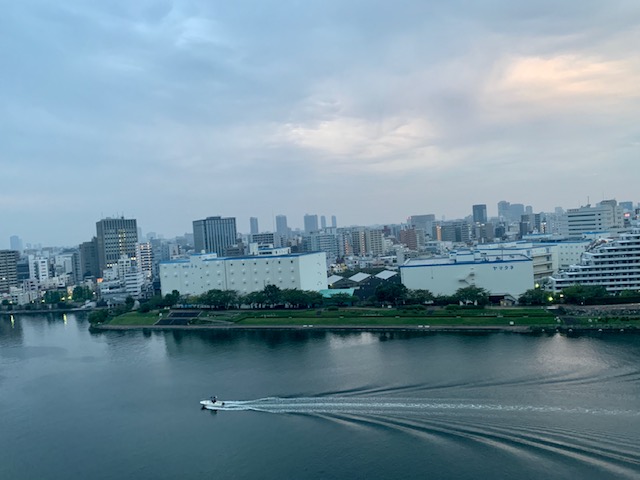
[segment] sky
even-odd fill
[[[137,219],[143,232],[155,231],[168,237],[192,231],[192,220],[217,215],[237,217],[238,230],[248,232],[250,215],[259,218],[261,230],[272,230],[274,215],[286,214],[291,227],[302,227],[304,214],[337,215],[339,225],[400,223],[411,215],[433,213],[440,219],[470,216],[472,204],[487,203],[489,216],[496,215],[498,200],[532,205],[535,211],[552,211],[555,206],[573,208],[607,198],[637,202],[640,161],[640,3],[636,0],[527,1],[501,0],[393,0],[134,1],[24,0],[2,3],[0,33],[0,249],[9,247],[9,235],[19,235],[25,242],[69,246],[95,236],[95,221],[111,215]]]

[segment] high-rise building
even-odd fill
[[[236,221],[235,217],[230,217],[224,218],[219,216],[215,216],[193,221],[194,241],[194,245],[196,253],[217,253],[219,257],[224,255],[225,248],[229,247],[237,243]]]
[[[314,231],[318,231],[319,230],[318,223],[318,215],[305,214],[304,219],[304,227],[305,233],[310,233]]]
[[[509,221],[510,219],[510,202],[506,201],[502,201],[498,202],[498,215],[500,220],[503,221]]]
[[[95,236],[91,241],[85,242],[79,245],[80,266],[79,279],[83,279],[88,277],[97,278],[101,276],[99,265],[97,246],[97,239]]]
[[[259,233],[258,218],[256,217],[250,217],[250,234],[254,235]]]
[[[19,236],[15,235],[14,235],[10,237],[10,249],[13,250],[17,251],[22,254],[23,248],[23,244],[22,240]]]
[[[135,219],[121,218],[106,218],[96,222],[96,236],[98,255],[98,268],[101,273],[107,268],[117,264],[119,259],[125,255],[129,258],[136,258],[136,245],[138,245],[138,225]]]
[[[123,255],[135,259],[138,240],[138,234],[137,221],[134,219],[121,218],[108,218],[100,220],[96,224],[96,230],[97,248],[99,269],[100,273],[116,264]]]
[[[287,219],[286,215],[277,215],[275,219],[276,223],[276,231],[280,236],[285,238],[289,236],[289,228],[287,224]]]
[[[487,223],[487,208],[486,204],[477,204],[472,206],[473,216],[473,222],[482,224]]]
[[[153,277],[154,266],[153,255],[153,251],[152,246],[150,242],[143,243],[139,243],[137,247],[137,252],[138,270],[143,273],[144,278],[149,279]]]
[[[337,228],[337,219],[336,215],[332,215],[331,218],[331,225],[333,228]]]
[[[325,230],[327,226],[325,214],[320,217],[320,223],[321,229]]]
[[[17,278],[17,267],[19,256],[18,251],[12,250],[0,250],[0,293],[9,293],[11,287],[17,287],[18,283]]]

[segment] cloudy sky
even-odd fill
[[[304,213],[336,214],[340,225],[398,223],[411,214],[434,213],[451,219],[469,215],[473,203],[486,203],[491,216],[500,200],[533,205],[535,212],[574,207],[606,198],[637,201],[640,166],[640,3],[636,0],[525,1],[501,0],[382,0],[146,1],[23,0],[3,3],[0,18],[0,247],[8,247],[8,236],[18,234],[27,242],[69,246],[91,238],[99,218],[121,214],[137,220],[142,229],[171,236],[191,230],[191,220],[213,215],[237,216],[240,231],[248,232],[248,216],[258,216],[262,230],[271,229],[274,214],[287,214],[291,227],[301,226]]]

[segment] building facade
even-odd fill
[[[604,286],[608,292],[613,294],[628,290],[640,291],[640,229],[635,229],[630,232],[621,234],[618,238],[596,240],[589,249],[582,254],[581,263],[570,267],[551,277],[551,287],[554,292],[559,292],[566,287],[577,284],[592,286]]]
[[[263,290],[266,285],[275,285],[282,289],[294,289],[320,291],[327,288],[326,255],[322,252],[299,254],[284,253],[266,254],[227,258],[218,257],[214,254],[191,255],[189,258],[160,263],[161,290],[163,295],[176,290],[183,295],[198,295],[213,289],[224,290],[234,290],[244,294]]]
[[[474,223],[478,223],[483,224],[487,223],[488,219],[487,214],[487,208],[486,204],[477,204],[472,206],[473,220]]]
[[[527,290],[534,287],[533,274],[533,262],[531,258],[517,254],[493,254],[477,252],[452,252],[448,258],[420,259],[407,260],[400,268],[401,278],[402,283],[409,289],[426,289],[437,295],[453,295],[458,289],[472,286],[483,288],[493,295],[510,295],[517,298]]]
[[[226,248],[236,244],[237,240],[236,219],[233,217],[224,218],[219,216],[213,216],[205,219],[193,221],[194,243],[194,248],[197,253],[215,253],[219,256],[223,255]]]
[[[100,220],[96,224],[96,243],[98,258],[98,266],[100,274],[106,269],[116,264],[123,254],[131,258],[135,258],[138,241],[138,231],[136,219],[126,219],[122,217],[120,218],[108,218]]]
[[[589,205],[574,209],[567,210],[566,215],[565,234],[571,237],[580,236],[585,233],[590,232],[604,232],[623,228],[624,224],[623,217],[623,209],[619,206],[615,200],[607,200],[599,203],[594,207]]]
[[[0,293],[9,293],[12,287],[17,287],[18,283],[17,276],[17,268],[19,257],[19,252],[14,250],[0,250]]]

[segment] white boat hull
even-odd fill
[[[220,408],[224,406],[226,404],[222,401],[217,400],[219,401],[214,402],[210,400],[202,400],[204,401],[200,401],[202,408],[210,409],[211,410],[215,410]]]

